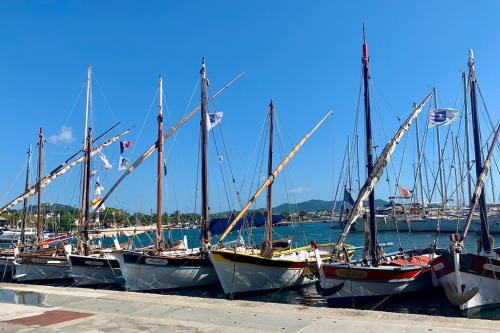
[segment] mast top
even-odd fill
[[[206,70],[205,61],[205,57],[202,57],[202,66],[200,72],[200,74],[204,77],[202,78],[206,78]]]
[[[364,21],[363,24],[362,28],[363,42],[362,50],[363,56],[363,61],[367,61],[368,59],[368,47],[366,43],[366,39],[365,28]]]
[[[474,81],[475,80],[474,69],[474,63],[475,65],[474,57],[474,53],[472,49],[469,49],[469,55],[468,64],[470,73],[469,74],[470,77],[469,78],[470,81]]]
[[[269,103],[269,107],[274,107],[274,103],[272,98]]]
[[[159,116],[162,116],[163,114],[163,79],[161,73],[159,76]]]

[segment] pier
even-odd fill
[[[273,332],[429,332],[500,332],[500,328],[496,321],[394,313],[360,310],[324,308],[245,301],[237,301],[179,296],[77,288],[18,284],[0,283],[0,293],[3,302],[0,306],[0,330],[7,332],[116,332],[130,332],[134,331],[149,332]]]

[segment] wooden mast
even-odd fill
[[[20,240],[21,244],[25,244],[25,236],[26,222],[28,215],[28,198],[26,197],[23,201],[23,209],[22,214],[21,231]],[[28,151],[27,168],[25,182],[25,191],[29,190],[30,177],[31,169],[31,165],[32,149],[31,144]]]
[[[472,119],[475,159],[476,179],[479,180],[483,168],[482,155],[478,114],[477,106],[476,83],[474,64],[474,58],[473,51],[469,49],[469,58],[468,62],[469,70],[470,98]],[[491,252],[491,245],[489,237],[488,223],[486,209],[486,203],[484,191],[482,191],[479,198],[479,205],[481,225],[481,240],[483,252]]]
[[[204,56],[202,59],[202,66],[200,71],[201,83],[201,120],[200,124],[201,138],[201,186],[202,184],[201,199],[202,203],[201,208],[201,228],[200,243],[201,251],[205,253],[207,245],[210,243],[209,228],[209,217],[208,194],[208,162],[207,157],[208,135],[208,129],[209,121],[208,116],[206,91],[208,82],[207,84],[205,61]]]
[[[89,222],[90,204],[90,186],[91,152],[91,141],[92,130],[89,126],[87,133],[87,137],[86,141],[87,145],[85,153],[86,153],[85,165],[84,189],[84,211],[83,218],[84,216],[83,235],[83,243],[84,255],[87,256],[90,254],[88,231]]]
[[[465,144],[467,164],[467,179],[468,199],[468,203],[470,204],[472,197],[471,175],[469,171],[471,169],[470,154],[469,126],[468,106],[467,95],[467,80],[466,73],[462,71],[462,75],[464,90],[463,88],[464,98],[464,107],[465,129]]]
[[[371,176],[373,169],[373,147],[372,136],[371,119],[369,81],[369,67],[368,48],[366,42],[364,24],[363,27],[363,38],[362,55],[364,90],[364,104],[365,124],[367,170],[367,174]],[[378,266],[377,243],[377,228],[375,214],[376,214],[375,199],[375,194],[372,189],[369,196],[369,223],[370,239],[369,250],[373,266]]]
[[[243,217],[251,206],[268,186],[273,183],[275,178],[281,173],[284,168],[296,154],[301,148],[305,143],[316,131],[324,122],[327,118],[333,114],[333,111],[329,111],[326,115],[324,115],[321,119],[312,130],[311,130],[294,146],[290,152],[280,163],[274,170],[273,172],[257,190],[236,216],[230,223],[220,237],[218,243],[218,247],[223,245],[223,241],[231,231],[234,227]]]
[[[164,239],[163,241],[162,223],[162,199],[163,187],[162,183],[163,177],[163,123],[163,81],[161,75],[159,77],[159,111],[157,119],[158,121],[158,125],[157,158],[157,209],[157,238],[156,246],[157,250],[161,250],[163,247]]]
[[[84,138],[83,147],[85,164],[83,165],[82,180],[81,205],[78,228],[79,230],[79,248],[80,254],[88,255],[88,234],[87,230],[88,216],[88,210],[89,204],[88,199],[90,196],[88,192],[90,179],[89,175],[90,163],[90,145],[88,141],[89,138],[88,117],[90,106],[91,83],[92,69],[89,63],[87,73],[86,99],[84,125]]]
[[[37,190],[38,194],[37,207],[37,240],[38,242],[42,241],[43,237],[42,222],[42,198],[41,189],[42,169],[43,147],[43,130],[41,127],[39,131],[38,154],[38,173]]]
[[[273,253],[272,242],[272,232],[273,228],[272,223],[272,187],[274,179],[267,188],[267,205],[266,232],[265,239],[262,245],[261,251],[261,255],[265,257],[272,257]],[[274,108],[274,104],[272,99],[269,105],[269,140],[268,163],[268,177],[271,177],[273,172],[273,142]]]

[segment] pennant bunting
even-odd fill
[[[133,143],[132,141],[120,141],[120,154],[123,154],[123,152],[131,147]]]
[[[119,164],[118,169],[120,171],[126,170],[128,165],[130,161],[129,159],[125,158],[122,156],[120,156]]]
[[[104,168],[110,170],[108,169],[112,169],[112,166],[107,159],[103,153],[99,153],[99,156],[102,162],[103,162]]]
[[[207,130],[210,130],[218,125],[221,121],[223,116],[223,112],[218,112],[214,113],[208,113],[207,116],[207,122],[206,127],[207,125]]]

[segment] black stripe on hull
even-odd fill
[[[223,251],[213,251],[213,255],[218,255],[225,259],[230,261],[234,261],[238,263],[252,264],[262,266],[281,268],[298,269],[303,268],[307,266],[307,262],[298,262],[276,259],[271,259],[262,257],[245,255]]]
[[[97,268],[108,268],[119,269],[120,267],[118,259],[108,258],[102,258],[86,257],[70,256],[69,259],[73,266],[79,266]]]
[[[130,251],[123,251],[123,258],[124,262],[128,264],[147,265],[159,266],[192,267],[211,267],[213,266],[208,257],[194,255],[178,256],[161,256],[146,254],[138,252]]]

